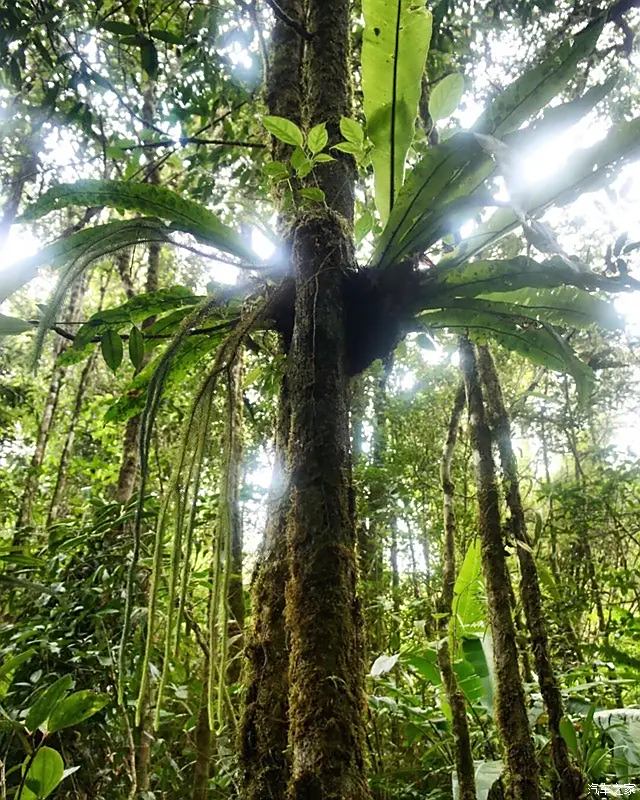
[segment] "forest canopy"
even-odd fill
[[[244,800],[570,800],[640,792],[640,362],[640,55],[640,1],[349,0],[4,0],[0,9],[0,797],[15,800],[155,800],[233,798]]]

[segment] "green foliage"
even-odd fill
[[[438,82],[431,92],[429,99],[429,111],[434,122],[449,116],[454,112],[458,105],[464,91],[464,77],[458,73],[451,73]]]
[[[391,4],[378,0],[364,0],[362,9],[365,21],[361,59],[364,111],[367,121],[367,134],[373,145],[371,155],[374,171],[376,205],[383,223],[387,220],[403,181],[406,155],[412,142],[423,73],[431,36],[432,16],[420,3],[404,3],[400,0]]]
[[[23,788],[17,795],[24,800],[44,800],[54,791],[64,778],[64,763],[59,753],[54,749],[47,747],[40,747],[32,760],[28,757],[25,763],[26,774]]]
[[[22,219],[26,221],[35,220],[53,211],[72,206],[96,206],[135,211],[156,216],[169,221],[174,229],[190,233],[203,242],[251,262],[255,259],[253,252],[244,243],[241,237],[220,221],[218,217],[204,206],[180,195],[168,188],[142,183],[102,180],[85,180],[72,184],[61,184],[52,188],[23,213]]]

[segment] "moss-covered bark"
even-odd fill
[[[519,485],[517,460],[512,446],[510,419],[505,405],[499,378],[492,355],[486,346],[478,347],[478,364],[482,381],[485,388],[492,431],[499,453],[504,478],[505,494],[510,514],[510,528],[515,541],[522,544],[516,548],[521,574],[520,593],[531,644],[539,685],[548,716],[548,723],[551,740],[551,755],[556,774],[553,787],[554,797],[558,800],[577,800],[582,794],[584,786],[580,775],[571,764],[566,744],[561,735],[559,726],[563,713],[562,699],[555,676],[550,655],[541,592],[535,560],[531,550]]]
[[[508,575],[501,524],[498,492],[493,458],[491,433],[487,422],[475,348],[468,339],[460,339],[461,363],[467,395],[475,460],[479,529],[481,540],[482,561],[493,642],[496,683],[496,720],[505,755],[508,772],[508,795],[515,800],[539,800],[540,794],[537,764],[526,711],[523,686],[519,672],[515,630],[511,610]]]
[[[295,323],[290,359],[290,379],[292,415],[289,448],[292,494],[292,506],[288,527],[288,543],[291,574],[287,589],[286,618],[291,647],[290,678],[290,743],[292,754],[291,798],[327,800],[368,796],[363,774],[363,700],[358,608],[356,602],[355,527],[350,498],[350,473],[343,295],[343,270],[351,266],[353,255],[340,218],[322,213],[301,222],[295,230],[293,257],[296,275]]]
[[[438,662],[451,712],[455,747],[456,771],[458,780],[460,800],[476,800],[474,768],[466,710],[465,698],[459,686],[453,669],[449,645],[449,622],[452,608],[456,573],[455,545],[456,533],[456,521],[454,501],[454,485],[451,474],[451,466],[461,417],[465,404],[465,385],[461,383],[456,393],[448,427],[441,467],[441,482],[443,494],[444,547],[443,551],[443,588],[438,604],[439,619],[438,624],[439,639],[438,648]]]
[[[288,681],[289,659],[284,621],[285,589],[288,573],[286,538],[286,521],[289,504],[289,485],[286,463],[286,452],[290,423],[289,397],[285,378],[281,386],[279,401],[279,415],[276,434],[274,474],[269,496],[267,527],[251,585],[252,613],[252,626],[246,633],[244,681],[246,688],[239,743],[242,773],[242,797],[246,800],[280,800],[284,799],[290,769],[288,747]]]

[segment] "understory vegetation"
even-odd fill
[[[640,229],[639,2],[300,0],[17,0],[0,6],[0,800],[144,800],[418,800],[569,800],[640,791]]]

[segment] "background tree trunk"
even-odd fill
[[[519,671],[515,631],[511,610],[508,573],[501,524],[498,493],[495,477],[491,436],[486,419],[483,395],[479,379],[475,348],[467,338],[460,341],[461,367],[464,377],[470,416],[471,433],[475,454],[476,483],[482,558],[493,644],[496,679],[496,721],[505,754],[508,771],[508,794],[516,800],[538,800],[540,796],[537,764],[526,711],[523,686]]]
[[[551,753],[556,775],[553,788],[554,797],[558,800],[575,800],[582,796],[583,781],[571,764],[566,744],[560,732],[559,724],[563,714],[562,700],[555,676],[550,656],[541,592],[536,565],[529,540],[519,484],[517,460],[512,446],[510,419],[505,405],[499,378],[492,355],[485,345],[478,348],[478,364],[482,381],[486,391],[487,403],[492,430],[499,454],[505,483],[505,494],[511,518],[510,527],[515,541],[521,576],[520,592],[541,692],[548,715],[548,723],[551,739]]]
[[[444,543],[443,554],[443,586],[438,605],[439,620],[438,625],[439,640],[438,645],[438,662],[451,712],[455,744],[456,772],[458,780],[460,800],[476,800],[475,773],[466,710],[466,702],[463,694],[459,687],[453,668],[449,644],[449,624],[452,608],[456,575],[455,543],[456,535],[456,522],[454,500],[455,487],[451,475],[451,467],[460,421],[465,404],[465,389],[464,382],[460,383],[455,396],[446,438],[441,467],[441,481],[443,493]]]

